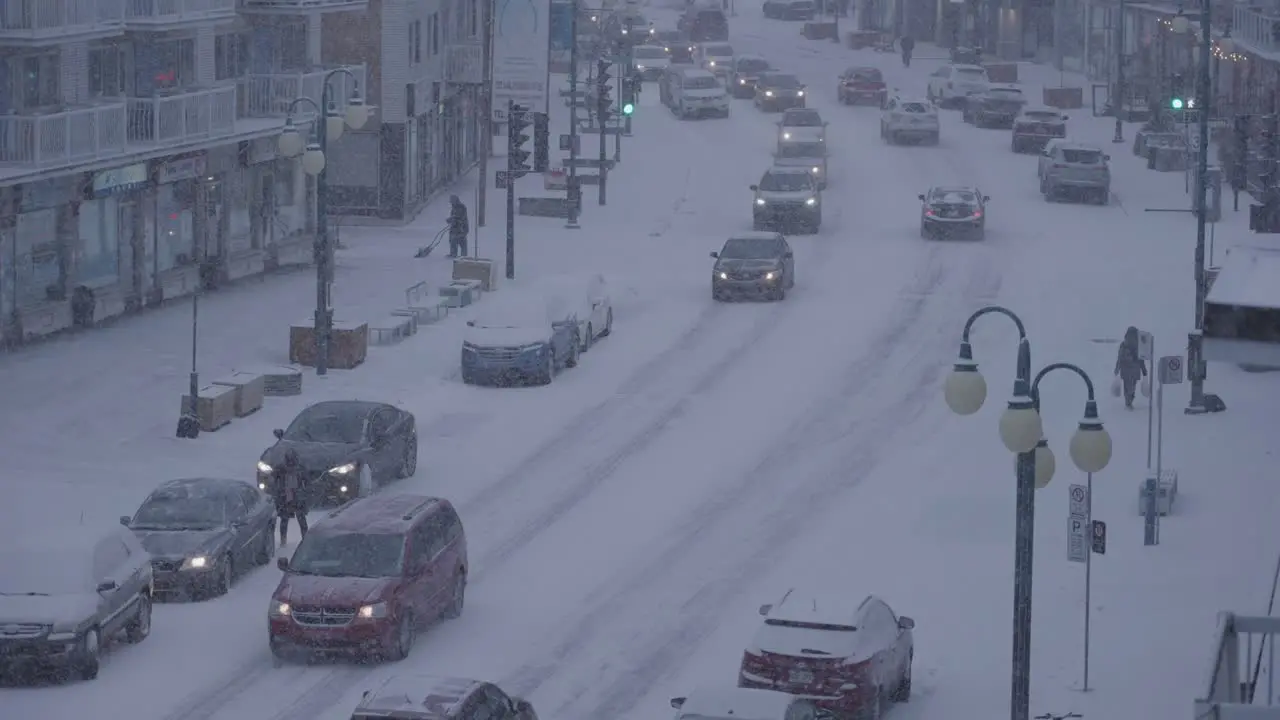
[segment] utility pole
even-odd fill
[[[1126,0],[1119,0],[1118,9],[1119,14],[1116,31],[1113,35],[1116,39],[1116,79],[1114,87],[1115,97],[1112,102],[1112,107],[1115,117],[1115,127],[1113,143],[1124,143],[1123,133],[1124,107],[1126,95],[1125,80],[1125,45],[1126,41],[1125,30],[1125,22]]]
[[[527,163],[530,153],[522,148],[530,138],[525,132],[532,120],[531,111],[528,107],[516,105],[513,101],[508,101],[507,115],[508,129],[508,154],[505,189],[506,193],[506,277],[513,280],[515,276],[515,246],[514,229],[516,214],[516,201],[515,188],[516,180],[529,172],[530,168]]]
[[[579,1],[574,0],[572,7],[571,29],[572,41],[570,52],[569,85],[570,94],[569,165],[567,173],[567,197],[569,205],[566,229],[580,229],[579,216],[581,204],[581,190],[578,183],[577,166],[580,137],[578,131],[578,62],[579,58],[578,27]]]
[[[493,137],[492,110],[493,92],[492,73],[494,0],[486,0],[482,3],[484,36],[482,40],[483,66],[482,74],[481,125],[482,129],[481,150],[479,162],[479,180],[477,191],[476,224],[478,229],[484,227],[486,215],[489,160],[493,153]],[[479,250],[473,247],[474,252],[478,257]]]
[[[1190,400],[1185,414],[1202,414],[1206,412],[1204,400],[1204,384],[1206,369],[1203,357],[1203,336],[1205,305],[1208,290],[1205,263],[1208,210],[1208,169],[1209,115],[1212,104],[1210,63],[1213,48],[1210,6],[1206,3],[1200,16],[1201,44],[1198,88],[1197,93],[1199,100],[1197,166],[1197,204],[1196,218],[1197,232],[1194,256],[1195,314],[1194,330],[1188,336],[1188,366],[1190,378]]]
[[[611,96],[610,75],[607,71],[610,64],[609,60],[603,56],[597,61],[596,87],[597,103],[597,129],[599,133],[599,186],[598,203],[601,207],[607,204],[607,179],[608,173],[607,138],[606,129],[608,122],[612,101]]]

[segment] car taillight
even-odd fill
[[[981,210],[975,210],[973,213],[972,217],[975,218],[980,218],[984,215],[983,214]]]
[[[934,210],[930,209],[926,209],[924,214],[928,217],[933,217],[936,215],[935,214]]]
[[[760,651],[752,648],[744,650],[742,661],[742,670],[746,672],[764,677],[769,677],[771,668]]]

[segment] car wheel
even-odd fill
[[[882,716],[881,697],[883,693],[880,688],[876,688],[874,695],[857,710],[854,716],[856,720],[879,720]]]
[[[259,549],[255,555],[255,562],[259,565],[267,565],[275,554],[275,529],[273,524],[269,523],[264,529]]]
[[[593,326],[589,322],[587,329],[581,348],[581,352],[587,352],[593,343],[595,336]]]
[[[613,322],[613,313],[611,308],[608,308],[606,314],[606,325],[604,329],[600,334],[600,337],[607,337],[611,335]]]
[[[912,670],[913,654],[909,658],[905,672],[894,699],[895,702],[904,703],[909,701],[912,689]]]
[[[140,643],[148,637],[151,631],[152,615],[152,607],[151,598],[145,594],[139,596],[137,613],[133,619],[126,625],[124,637],[126,642],[132,644]]]
[[[926,225],[922,224],[919,232],[920,238],[926,240],[930,239],[931,234]]]
[[[1104,206],[1109,205],[1110,197],[1110,193],[1109,189],[1104,189],[1099,192],[1097,199],[1097,204]]]
[[[396,636],[388,654],[390,660],[397,661],[407,658],[411,652],[415,639],[416,631],[412,611],[406,611],[397,626]]]
[[[461,616],[464,608],[465,600],[466,578],[465,574],[460,571],[455,575],[450,603],[442,613],[442,617],[449,619],[455,619]]]
[[[232,556],[229,554],[224,557],[212,590],[211,596],[219,596],[226,595],[230,590],[232,586],[234,577],[234,568]]]
[[[79,656],[74,662],[74,674],[83,680],[92,680],[97,677],[100,666],[101,640],[98,628],[91,628],[85,634],[80,643]]]
[[[418,456],[418,439],[415,433],[409,437],[400,467],[398,468],[397,477],[402,479],[412,476],[416,471]]]
[[[539,384],[548,385],[552,383],[557,369],[557,360],[555,356],[554,350],[549,350],[547,354],[547,358],[541,373],[538,379]]]
[[[581,347],[581,340],[579,335],[575,334],[573,341],[569,350],[569,353],[565,361],[565,368],[573,368],[577,367],[578,363],[579,352]]]

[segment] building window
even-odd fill
[[[57,51],[26,56],[11,64],[18,77],[14,78],[11,87],[18,88],[18,99],[21,104],[21,109],[35,109],[55,106],[61,104],[60,83],[60,58]]]
[[[469,8],[467,15],[469,18],[469,35],[473,37],[477,36],[479,32],[479,3],[474,0],[468,0]]]
[[[121,46],[111,44],[90,48],[88,70],[89,93],[93,97],[116,97],[122,95],[125,89],[125,51]]]
[[[420,20],[414,20],[409,27],[409,59],[411,64],[417,64],[421,62],[423,37],[422,34],[422,25]]]
[[[13,251],[14,284],[13,291],[14,306],[19,308],[62,296],[61,269],[57,239],[57,210],[50,208],[31,212],[25,212],[17,215]]]
[[[116,283],[119,278],[119,202],[117,197],[107,197],[81,203],[79,214],[79,233],[80,251],[75,264],[78,283],[92,288],[106,286]]]
[[[186,180],[181,182],[158,185],[156,204],[157,223],[155,267],[159,273],[173,268],[191,264],[194,260],[194,181]]]
[[[432,56],[438,55],[440,50],[440,38],[439,13],[432,13],[430,17],[430,47]]]
[[[134,58],[135,72],[135,87],[139,95],[145,97],[158,90],[194,86],[196,79],[195,73],[194,42],[191,38],[157,42],[135,46]]]
[[[248,43],[246,35],[239,33],[228,33],[215,36],[215,79],[219,81],[228,80],[242,77],[247,74],[248,64]]]

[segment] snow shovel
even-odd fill
[[[433,250],[438,246],[449,231],[449,226],[447,225],[439,231],[428,245],[418,250],[415,254],[415,258],[424,258],[430,255]]]

